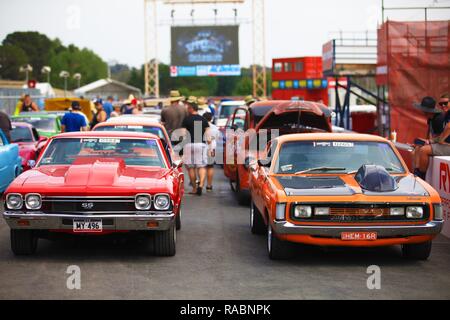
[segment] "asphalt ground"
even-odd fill
[[[100,237],[86,239],[50,241],[40,240],[37,254],[30,257],[15,257],[10,250],[9,229],[4,220],[0,218],[0,299],[261,299],[450,299],[450,239],[440,236],[435,240],[429,261],[421,262],[403,260],[399,247],[373,248],[328,248],[297,246],[295,257],[287,261],[270,261],[267,255],[265,237],[252,235],[249,229],[249,210],[245,207],[238,206],[221,171],[218,168],[214,192],[200,197],[187,195],[184,201],[182,229],[177,235],[177,253],[175,257],[166,258],[149,256],[143,244]],[[81,274],[80,289],[69,290],[67,286],[68,266],[79,266]],[[368,267],[373,265],[380,267],[380,289],[368,289]]]

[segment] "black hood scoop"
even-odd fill
[[[352,195],[354,194],[353,190],[346,185],[339,177],[314,177],[292,176],[281,176],[277,178],[278,182],[282,185],[285,191],[288,196],[301,196],[308,195],[312,196],[335,195]]]
[[[373,192],[392,192],[398,189],[398,185],[396,179],[390,175],[384,167],[375,165],[363,165],[356,174],[355,179],[358,183],[362,189]]]

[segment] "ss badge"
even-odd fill
[[[86,203],[82,203],[81,206],[84,209],[89,210],[93,208],[94,207],[94,203],[90,202],[84,202]]]

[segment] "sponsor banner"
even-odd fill
[[[450,157],[434,157],[430,163],[430,167],[427,176],[427,180],[440,195],[442,201],[444,217],[445,221],[444,228],[442,232],[446,237],[450,237],[450,171]]]
[[[170,66],[170,73],[171,77],[190,77],[213,76],[241,76],[241,69],[240,65],[203,65],[201,66]]]
[[[322,57],[323,65],[322,63],[323,68],[323,72],[326,74],[332,74],[334,70],[335,58],[335,47],[334,40],[332,40],[323,45],[323,53]]]

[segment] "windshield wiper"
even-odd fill
[[[303,174],[311,172],[320,171],[345,171],[346,169],[347,168],[339,167],[317,167],[315,168],[311,168],[306,170],[300,171],[295,173],[295,175]]]

